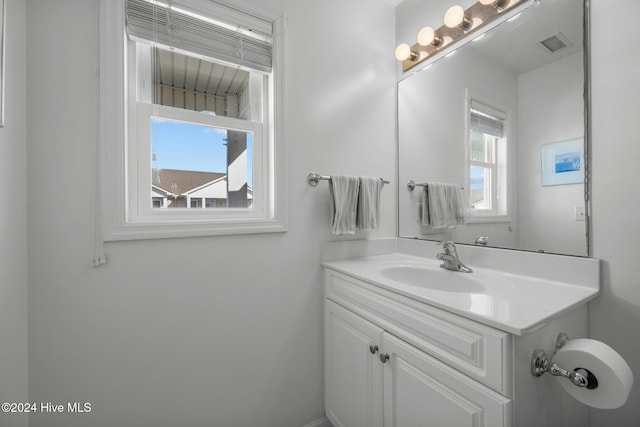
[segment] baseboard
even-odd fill
[[[304,427],[333,427],[333,426],[329,420],[325,417],[322,417],[309,423],[303,426]]]

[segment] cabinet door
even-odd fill
[[[385,427],[417,427],[421,426],[436,427],[501,427],[510,426],[512,422],[512,408],[511,401],[405,342],[385,332],[382,349],[390,357],[385,364],[384,373],[384,384],[385,406],[384,411]]]
[[[325,302],[325,407],[327,417],[335,427],[382,427],[383,419],[382,371],[384,367],[379,358],[379,352],[376,347],[382,348],[382,329],[336,304],[330,301]]]

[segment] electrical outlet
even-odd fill
[[[574,209],[574,220],[577,221],[585,221],[586,217],[585,208],[584,206],[575,206]]]

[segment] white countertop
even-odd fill
[[[324,261],[325,267],[408,297],[516,335],[521,335],[534,330],[551,319],[566,313],[598,296],[599,292],[597,288],[541,278],[533,277],[473,266],[473,273],[454,272],[440,268],[440,261],[399,253]],[[394,280],[384,274],[384,269],[400,266],[430,269],[430,280],[435,280],[446,285],[447,281],[463,280],[474,281],[481,284],[480,289],[469,292],[449,292],[441,285],[441,290]]]

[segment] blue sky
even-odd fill
[[[471,166],[470,171],[471,172],[470,177],[471,190],[483,190],[485,185],[484,183],[485,175],[485,168],[476,166]]]
[[[156,160],[151,162],[153,168],[199,171],[226,173],[226,142],[227,134],[225,129],[195,124],[158,119],[151,119],[151,138],[152,152]],[[248,134],[247,142],[249,165],[252,165],[252,134]],[[248,181],[250,186],[252,181],[252,168],[248,166]]]

